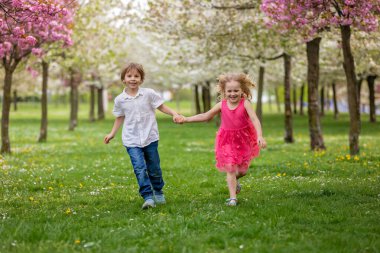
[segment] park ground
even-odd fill
[[[350,156],[348,146],[349,115],[341,115],[337,121],[329,113],[322,118],[323,133],[327,151],[310,152],[307,116],[294,115],[294,144],[285,144],[283,140],[284,124],[283,115],[264,111],[263,128],[268,147],[251,165],[248,175],[241,180],[243,187],[237,208],[223,205],[228,193],[224,176],[214,168],[213,142],[217,129],[214,122],[182,125],[174,125],[169,117],[158,113],[158,120],[161,139],[159,147],[165,183],[166,205],[145,211],[141,210],[142,199],[138,196],[138,188],[128,156],[121,143],[120,134],[108,145],[104,145],[102,139],[112,128],[113,118],[109,112],[106,120],[92,123],[88,122],[88,112],[82,104],[79,124],[75,131],[68,131],[68,108],[52,105],[49,109],[49,130],[47,143],[37,143],[40,113],[38,105],[20,105],[18,112],[11,112],[10,132],[12,155],[1,156],[0,225],[0,253],[26,252],[204,252],[380,252],[380,246],[380,128],[380,124],[368,123],[368,116],[363,114],[359,156]]]

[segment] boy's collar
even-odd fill
[[[143,91],[139,86],[139,88],[135,96],[133,96],[129,95],[126,91],[126,88],[124,88],[123,92],[125,100],[126,99],[134,99],[141,95],[141,96],[145,95],[143,93]]]

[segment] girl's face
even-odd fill
[[[227,82],[225,88],[225,94],[226,98],[230,103],[234,104],[239,102],[243,95],[243,92],[240,86],[240,83],[236,81],[232,80],[232,81]]]
[[[139,87],[139,86],[142,82],[141,76],[139,72],[137,70],[133,69],[131,70],[125,74],[124,81],[125,85],[130,89],[135,89]]]

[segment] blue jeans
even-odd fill
[[[126,147],[128,153],[136,176],[139,187],[139,193],[145,199],[153,198],[153,194],[158,195],[162,195],[163,193],[162,189],[164,185],[164,182],[162,176],[162,172],[160,166],[160,160],[158,150],[158,141],[156,141],[143,148],[135,147]]]

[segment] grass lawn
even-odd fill
[[[362,117],[362,131],[360,139],[361,154],[354,157],[348,155],[348,115],[342,115],[336,122],[329,114],[322,119],[324,137],[327,150],[322,152],[309,152],[308,120],[306,116],[294,116],[295,144],[283,144],[283,116],[278,114],[265,114],[263,122],[263,130],[269,147],[252,163],[247,176],[241,180],[243,187],[237,208],[223,205],[228,193],[224,176],[214,168],[213,146],[216,129],[214,122],[183,125],[172,124],[169,117],[159,114],[158,120],[161,139],[159,147],[164,178],[166,182],[165,190],[167,205],[144,211],[141,210],[142,201],[128,156],[120,141],[120,133],[108,146],[102,143],[104,135],[110,131],[114,120],[109,113],[106,121],[91,123],[87,121],[88,109],[81,107],[79,127],[73,132],[68,131],[68,109],[51,105],[49,113],[49,130],[47,143],[37,143],[39,128],[39,106],[20,105],[19,111],[11,113],[10,131],[12,154],[1,157],[0,187],[0,253],[25,252],[198,252],[380,252],[380,152],[380,123],[370,124],[366,115]]]

